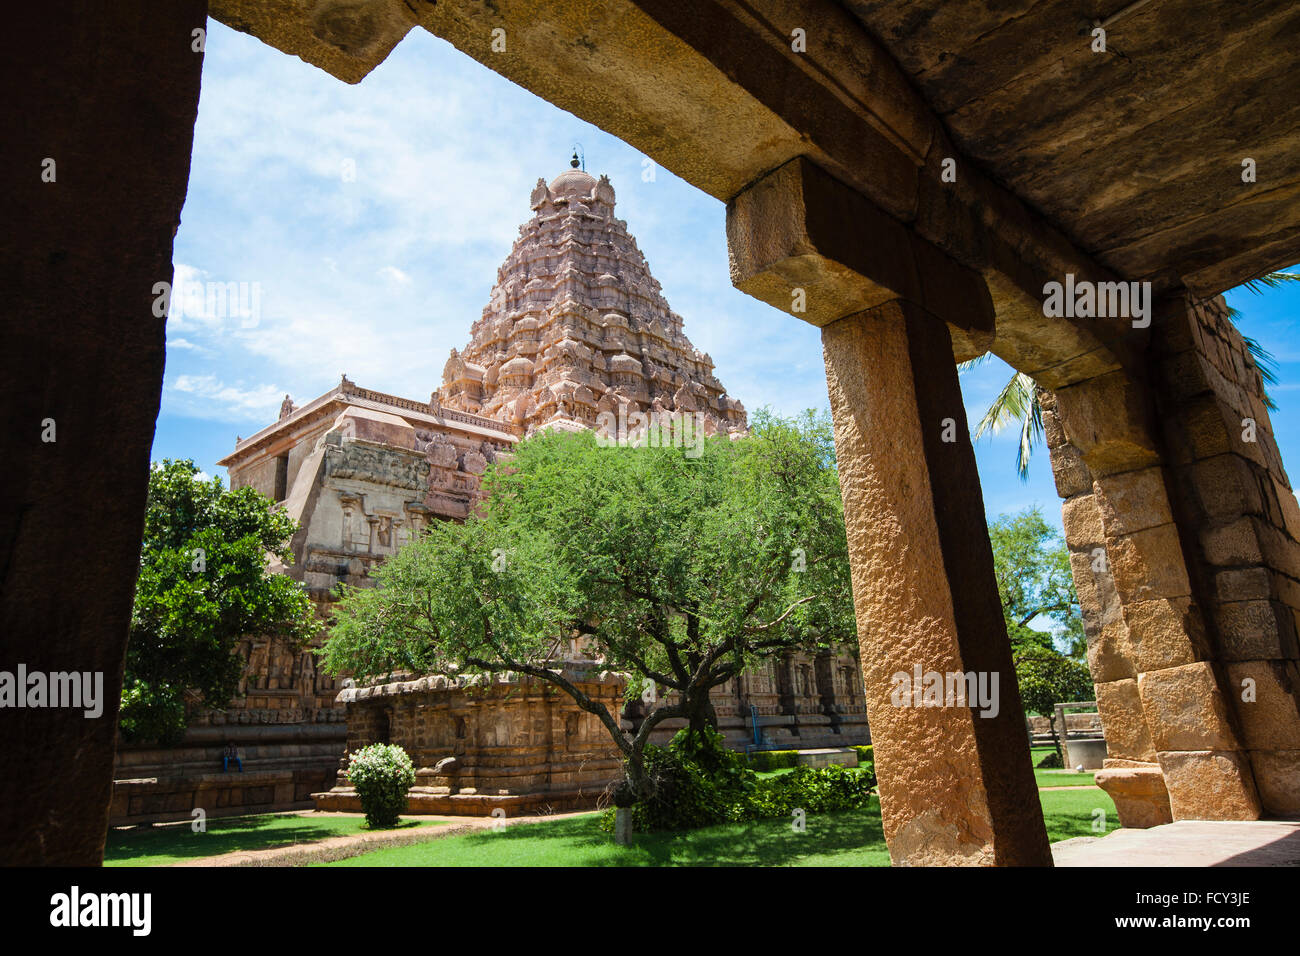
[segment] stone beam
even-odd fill
[[[884,831],[894,863],[913,865],[1051,865],[1051,857],[1032,772],[1027,735],[995,575],[976,468],[947,328],[913,303],[897,300],[827,324],[822,335],[845,515],[868,713],[879,776]],[[920,697],[900,692],[899,674],[910,680],[917,674],[972,674],[995,690],[995,706],[982,709],[969,700],[944,699],[939,706],[924,706]]]
[[[833,0],[616,0],[596,5],[560,0],[508,0],[432,4],[418,0],[325,0],[214,0],[213,16],[352,82],[384,57],[402,28],[406,8],[420,25],[513,82],[617,136],[714,197],[727,202],[767,173],[803,154],[968,268],[984,273],[999,321],[992,351],[1052,389],[1119,367],[1141,376],[1140,347],[1124,322],[1043,318],[1042,286],[1067,275],[1102,282],[1118,278],[1076,246],[1072,240],[966,159],[886,50]],[[956,182],[942,179],[945,159],[955,162]],[[806,46],[794,50],[794,30],[803,30]]]
[[[8,313],[1,391],[4,426],[0,431],[0,543],[0,671],[89,673],[102,679],[102,711],[89,717],[78,708],[0,708],[6,771],[0,775],[0,862],[9,865],[99,865],[107,826],[125,650],[141,543],[150,454],[161,393],[166,320],[155,313],[155,283],[172,280],[172,244],[185,197],[202,62],[191,32],[206,25],[204,0],[121,0],[78,18],[47,4],[17,8],[3,42],[11,76],[6,152],[15,160],[4,245]]]
[[[350,84],[358,83],[386,58],[399,41],[417,24],[416,9],[420,6],[433,6],[435,0],[270,0],[213,0],[209,6],[210,16],[230,27],[253,36],[283,52],[293,55]]]
[[[954,262],[948,255],[802,156],[798,157],[759,180],[727,204],[727,229],[733,285],[773,306],[820,327],[847,316],[901,297],[922,306],[928,313],[948,323],[959,362],[988,352],[993,338],[994,316],[991,300],[981,274]]]

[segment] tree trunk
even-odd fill
[[[717,718],[715,709],[712,704],[709,694],[705,692],[698,700],[693,700],[683,706],[688,706],[689,718],[689,728],[692,734],[698,735],[702,740],[706,735],[706,730],[716,730],[717,724]]]
[[[1055,712],[1048,717],[1049,721],[1049,727],[1051,731],[1054,745],[1057,754],[1061,761],[1061,766],[1064,767],[1064,757],[1060,741],[1055,724]]]

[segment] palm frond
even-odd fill
[[[978,439],[987,433],[997,434],[1012,421],[1019,421],[1029,416],[1037,400],[1034,393],[1035,385],[1033,379],[1022,373],[1016,372],[989,406],[976,429],[973,438]]]
[[[1254,339],[1243,335],[1243,340],[1254,363],[1259,370],[1262,379],[1265,384],[1278,384],[1278,368],[1277,361],[1274,356]],[[1278,407],[1265,388],[1263,394],[1263,400],[1266,407],[1270,410],[1274,410]]]
[[[985,353],[973,359],[958,363],[957,370],[960,374],[972,369],[982,364],[992,356],[992,352],[985,352]]]
[[[1241,286],[1256,294],[1261,294],[1267,288],[1275,288],[1286,282],[1300,281],[1300,273],[1276,272],[1271,272],[1257,278],[1243,282]]]
[[[1042,409],[1036,384],[1029,378],[1030,400],[1029,413],[1024,416],[1021,423],[1021,433],[1017,456],[1017,472],[1022,482],[1027,482],[1029,465],[1034,446],[1044,435],[1042,420]]]

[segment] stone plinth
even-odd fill
[[[417,783],[409,793],[409,812],[487,815],[500,806],[509,814],[537,809],[574,809],[594,807],[609,785],[621,777],[622,757],[599,718],[582,710],[562,690],[532,678],[503,674],[492,680],[479,676],[456,678],[435,676],[345,690],[339,695],[348,712],[348,754],[374,742],[398,744],[408,752],[417,768]],[[565,675],[586,694],[616,716],[622,706],[625,676],[566,664]],[[334,789],[313,795],[318,810],[360,810],[359,800],[347,781],[345,754]]]
[[[343,723],[335,723],[208,726],[191,727],[181,744],[170,746],[120,744],[117,752],[110,815],[110,826],[189,819],[193,809],[203,809],[208,816],[310,808],[311,794],[331,784],[337,772],[337,757],[347,738]],[[228,772],[222,772],[222,754],[228,742],[235,743],[243,769],[241,773],[232,761]]]
[[[1173,819],[1168,792],[1159,766],[1120,760],[1106,760],[1094,780],[1111,798],[1115,804],[1121,828],[1146,828],[1170,823]]]

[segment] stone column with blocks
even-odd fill
[[[1276,815],[1300,815],[1300,642],[1297,625],[1300,614],[1300,511],[1272,432],[1264,383],[1247,344],[1232,323],[1222,298],[1199,302],[1184,294],[1169,297],[1155,315],[1153,343],[1157,414],[1164,431],[1174,515],[1185,532],[1189,574],[1205,611],[1205,628],[1241,748],[1230,757],[1215,755],[1216,764],[1231,762],[1242,777],[1253,776],[1261,812]]]
[[[1207,595],[1195,580],[1187,555],[1195,551],[1194,530],[1174,505],[1166,452],[1156,437],[1169,438],[1169,422],[1156,418],[1148,390],[1118,370],[1060,389],[1044,413],[1059,489],[1069,496],[1063,506],[1063,522],[1089,639],[1089,657],[1110,754],[1097,782],[1113,796],[1124,826],[1152,826],[1174,819],[1256,819],[1260,813],[1259,800],[1205,612]]]
[[[821,327],[846,521],[863,672],[879,778],[885,834],[894,863],[906,865],[1050,865],[1051,860],[998,591],[978,478],[955,367],[954,342],[964,358],[987,350],[993,319],[992,301],[980,275],[961,266],[810,162],[798,158],[753,184],[728,205],[733,281],[737,287]],[[948,697],[949,675],[971,675],[989,693],[986,701]],[[918,672],[925,687],[944,680],[937,699],[910,687]]]

